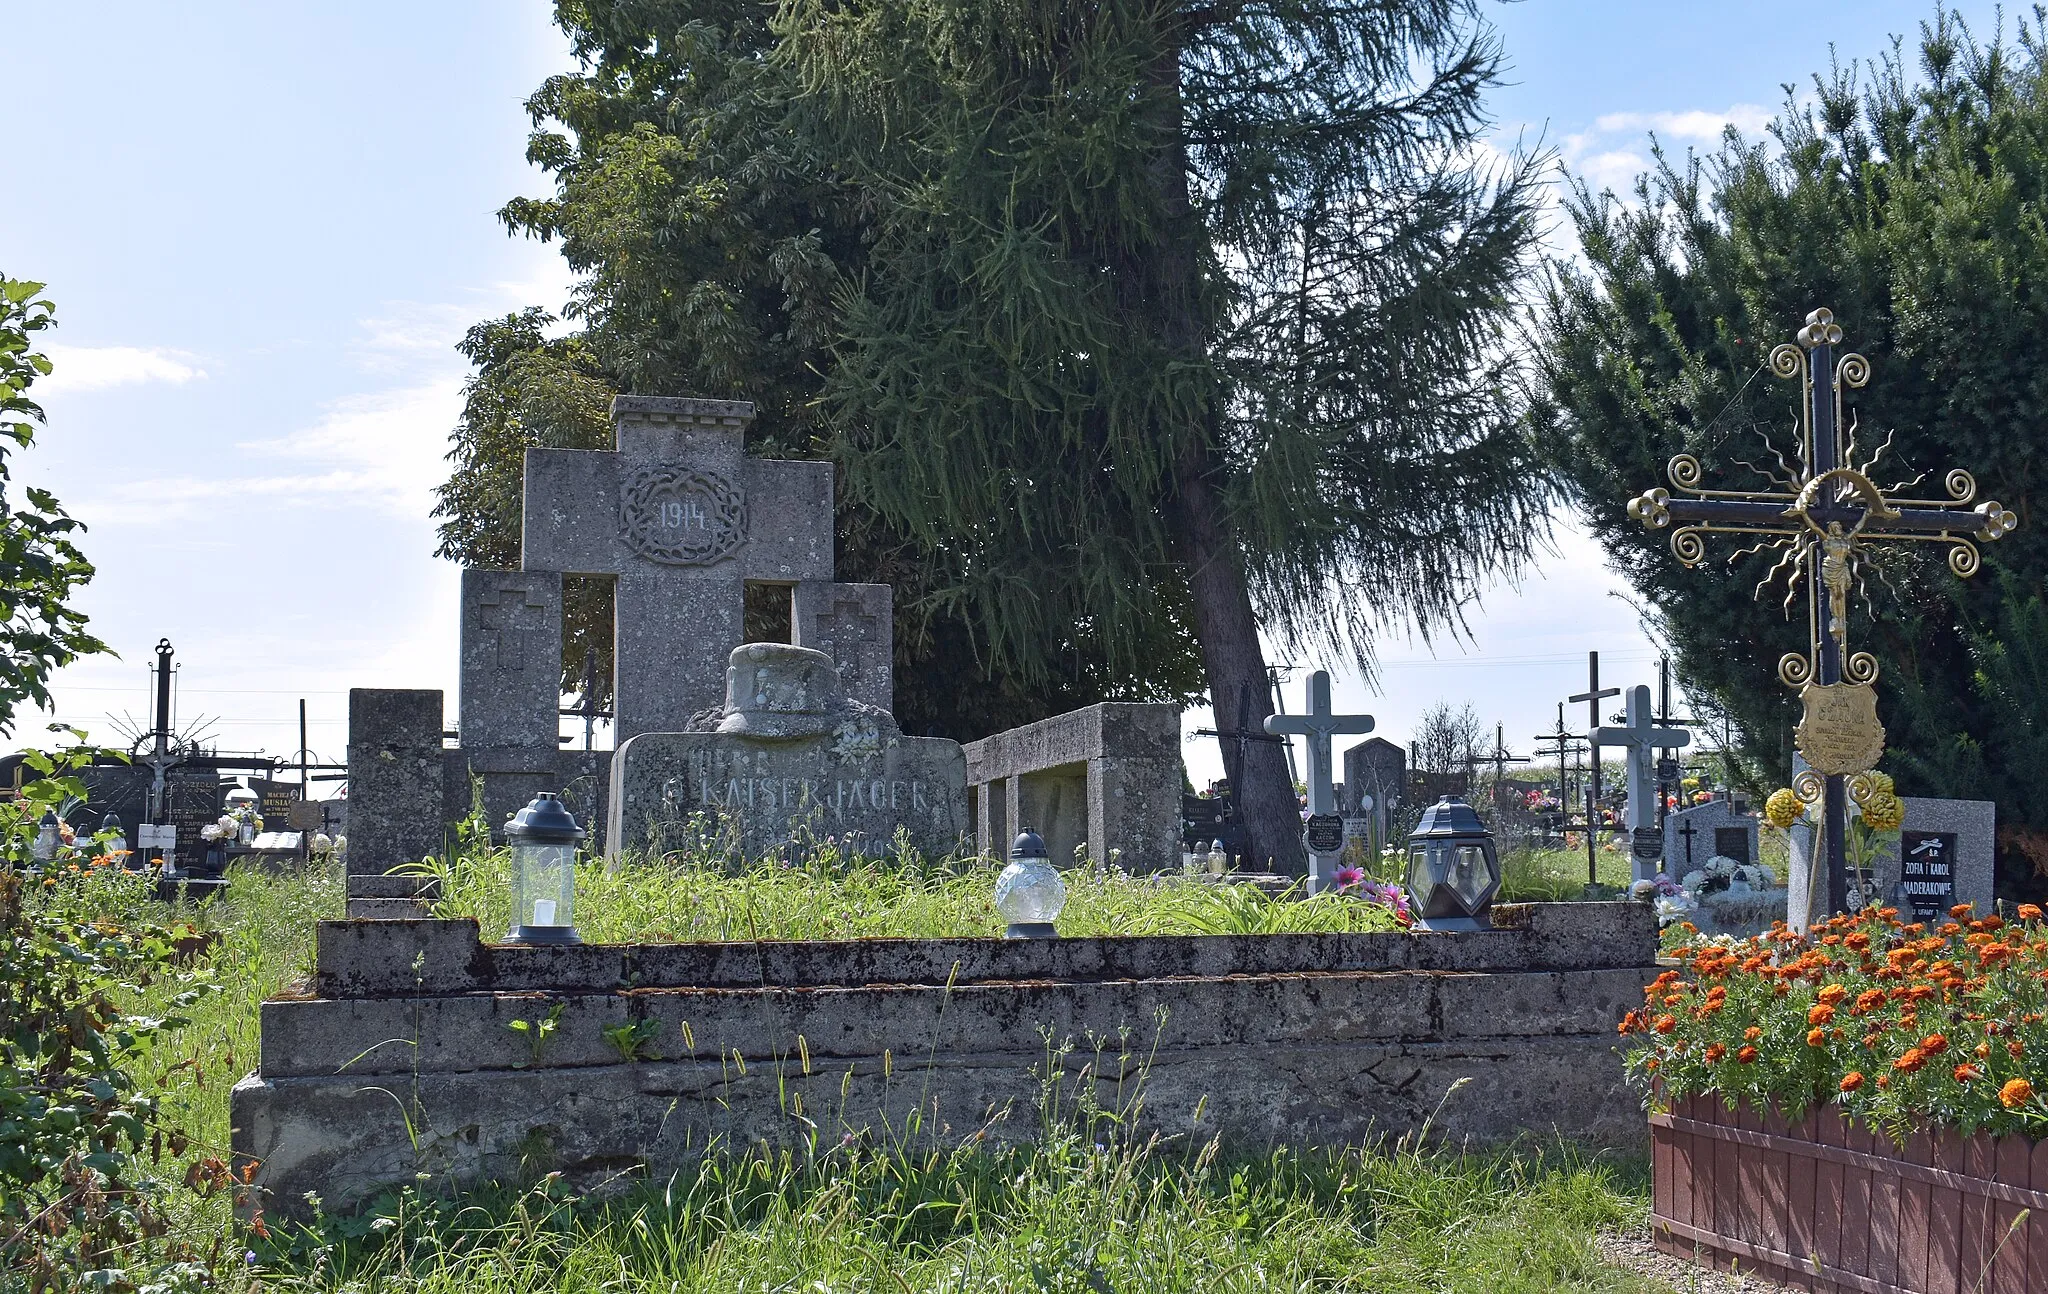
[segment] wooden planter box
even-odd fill
[[[1795,1125],[1744,1106],[1731,1113],[1717,1098],[1695,1097],[1678,1101],[1669,1114],[1651,1115],[1654,1182],[1652,1229],[1655,1245],[1666,1253],[1750,1271],[1798,1289],[1865,1294],[2023,1294],[2048,1290],[2048,1144],[2019,1136],[1962,1138],[1952,1132],[1916,1133],[1904,1148],[1824,1107]]]

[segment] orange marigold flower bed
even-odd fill
[[[1938,926],[1901,922],[1892,908],[1833,918],[1803,936],[1782,927],[1748,940],[1693,938],[1673,950],[1680,968],[1661,973],[1646,995],[1645,1009],[1629,1012],[1618,1028],[1631,1041],[1630,1070],[1653,1105],[1700,1093],[1777,1109],[1794,1118],[1811,1106],[1830,1102],[1872,1126],[1893,1130],[1929,1124],[2048,1138],[2048,1100],[2037,1095],[2039,1057],[2048,1056],[2048,920],[2035,905],[2022,905],[2016,923],[1977,915],[1961,904]]]

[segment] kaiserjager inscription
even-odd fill
[[[746,502],[743,490],[720,474],[673,465],[657,465],[634,470],[620,482],[621,534],[630,548],[651,560],[668,565],[707,566],[728,558],[746,539]]]
[[[1902,830],[1900,843],[1903,885],[1917,921],[1946,919],[1948,910],[1955,902],[1955,857],[1957,838],[1955,833],[1914,831]]]

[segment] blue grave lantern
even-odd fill
[[[577,846],[585,834],[555,793],[542,793],[520,811],[504,829],[512,854],[511,897],[511,926],[506,937],[508,942],[531,944],[580,944],[573,922],[574,865]]]
[[[1491,930],[1490,907],[1502,881],[1494,837],[1467,802],[1446,795],[1425,811],[1408,840],[1407,886],[1418,927],[1438,931]]]

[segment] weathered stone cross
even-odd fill
[[[685,731],[694,715],[722,704],[729,653],[742,642],[746,585],[830,581],[833,574],[833,466],[827,462],[767,460],[745,456],[742,441],[755,409],[749,402],[621,395],[612,404],[618,451],[527,450],[521,563],[525,570],[616,576],[614,676],[615,736],[619,743],[643,731]]]
[[[1631,831],[1632,876],[1638,880],[1655,878],[1662,859],[1662,834],[1656,830],[1656,797],[1654,767],[1657,750],[1682,748],[1690,744],[1692,734],[1680,728],[1655,728],[1649,686],[1639,685],[1627,691],[1624,727],[1599,727],[1592,738],[1597,745],[1621,745],[1627,748],[1628,801],[1626,818]]]
[[[1374,717],[1332,714],[1329,672],[1319,669],[1310,676],[1307,686],[1307,713],[1300,715],[1271,714],[1263,721],[1266,733],[1276,736],[1306,735],[1309,752],[1309,809],[1311,816],[1336,815],[1331,737],[1338,734],[1364,734],[1374,730]],[[1341,852],[1341,826],[1333,849],[1319,851],[1313,838],[1309,842],[1312,892],[1329,883],[1335,869],[1334,861]]]
[[[526,587],[509,587],[497,582],[482,590],[477,598],[479,624],[485,649],[492,654],[499,670],[525,671],[539,656],[536,646],[538,636],[550,631],[545,620],[552,607],[539,590]]]

